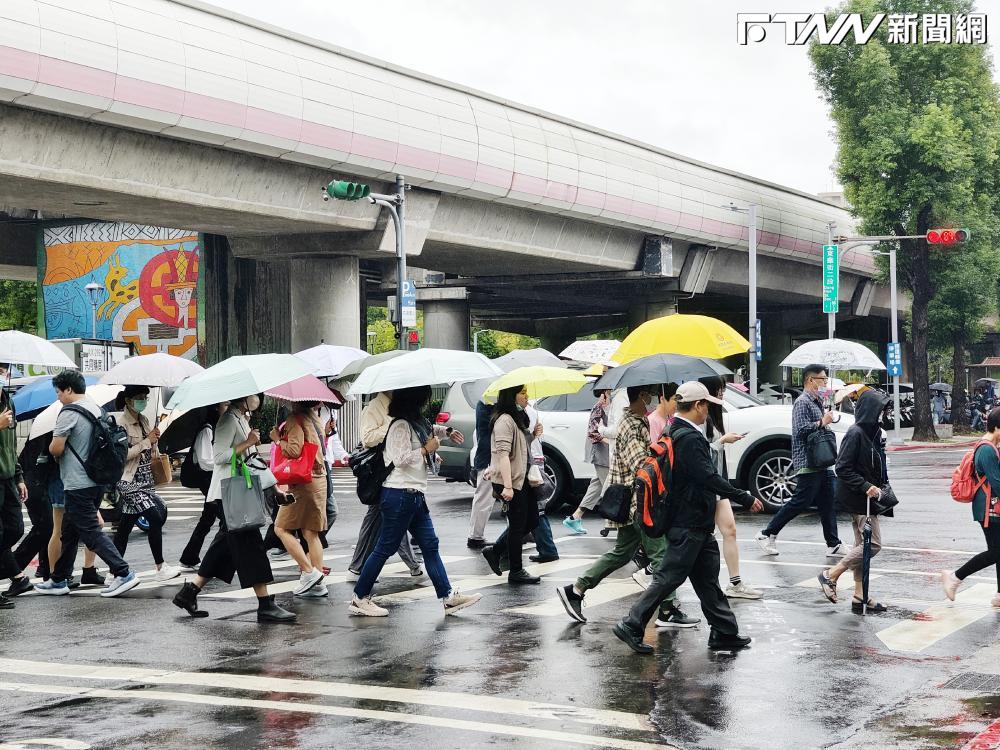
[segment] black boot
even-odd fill
[[[197,599],[197,595],[201,590],[191,582],[186,582],[172,600],[174,605],[188,612],[191,617],[200,618],[208,617],[209,612],[198,609]]]
[[[542,581],[540,577],[530,575],[524,568],[514,571],[510,571],[508,575],[508,583],[512,585],[529,584],[538,584]]]
[[[275,597],[272,595],[262,597],[258,597],[259,606],[257,616],[258,622],[290,623],[296,621],[297,615],[282,608],[275,603]]]
[[[86,585],[104,586],[106,582],[105,577],[98,573],[95,567],[85,567],[82,569],[81,580],[81,584]]]

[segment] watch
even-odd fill
[[[447,427],[445,431],[445,434],[450,436],[454,430],[455,429],[451,427]]]

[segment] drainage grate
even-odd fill
[[[987,692],[1000,692],[1000,675],[977,673],[965,673],[956,676],[942,685],[943,688]]]

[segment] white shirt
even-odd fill
[[[407,421],[397,420],[391,424],[386,435],[386,445],[382,456],[387,466],[392,463],[394,468],[382,487],[394,489],[411,489],[425,494],[427,487],[427,461],[421,449],[422,445]],[[433,425],[434,435],[440,439],[444,437],[446,428],[444,425]]]
[[[213,429],[210,426],[204,425],[199,432],[196,437],[193,449],[198,467],[205,471],[214,471]]]

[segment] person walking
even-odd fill
[[[36,575],[44,579],[48,579],[50,566],[47,554],[47,546],[52,534],[52,511],[47,489],[50,467],[58,468],[46,453],[51,437],[47,435],[28,440],[18,457],[28,491],[28,498],[25,505],[32,526],[14,551],[14,558],[22,574],[14,578],[5,593],[9,598],[33,590],[27,571],[29,564],[37,557]]]
[[[219,502],[207,500],[214,467],[214,453],[213,444],[215,428],[221,416],[228,409],[229,401],[205,407],[204,422],[197,432],[187,455],[181,473],[183,484],[187,475],[186,486],[193,485],[203,494],[204,502],[202,513],[179,559],[182,573],[196,572],[201,560],[201,551],[208,534],[219,518]]]
[[[609,438],[601,432],[601,428],[606,428],[608,424],[608,413],[610,406],[610,390],[604,389],[596,392],[597,399],[589,415],[585,448],[586,459],[594,466],[595,476],[591,480],[577,509],[568,517],[563,520],[563,524],[574,534],[581,535],[588,533],[581,520],[586,511],[593,511],[599,501],[608,477],[610,462]]]
[[[146,407],[149,387],[128,385],[116,398],[116,408],[121,411],[120,425],[127,431],[129,445],[124,472],[116,487],[119,517],[114,537],[114,543],[120,554],[124,555],[132,529],[140,517],[146,518],[148,526],[146,536],[156,569],[155,580],[159,582],[173,579],[180,575],[180,570],[164,562],[163,551],[163,528],[167,515],[167,506],[155,491],[152,469],[152,458],[159,455],[157,447],[160,434],[158,427],[151,428],[146,417],[142,413]]]
[[[941,570],[941,579],[945,594],[949,600],[953,600],[961,584],[970,576],[993,565],[997,575],[997,593],[991,598],[991,606],[1000,608],[1000,406],[989,411],[986,420],[986,432],[974,453],[974,467],[976,479],[985,481],[975,494],[972,504],[972,515],[981,528],[986,539],[987,550],[974,556],[956,570]]]
[[[22,506],[28,499],[28,492],[17,454],[16,421],[12,402],[7,388],[0,388],[0,578],[9,578],[11,582],[9,591],[13,596],[26,591],[30,584],[22,573],[22,567],[18,565],[13,550],[24,532]],[[14,608],[14,603],[5,593],[0,593],[0,608]],[[0,378],[6,381],[9,374],[9,364],[3,362],[0,366]]]
[[[869,505],[880,497],[882,488],[888,481],[885,447],[885,435],[881,427],[882,415],[891,402],[887,395],[870,389],[860,396],[855,407],[855,421],[844,437],[839,450],[836,466],[838,505],[851,513],[855,544],[836,565],[819,573],[818,580],[823,594],[834,604],[837,600],[837,580],[848,570],[853,571],[854,583],[853,612],[861,614],[864,610],[862,562],[863,564],[863,531],[867,519],[871,526],[870,553],[872,557],[882,549],[879,514],[868,514]],[[882,613],[887,609],[883,603],[868,599],[867,612]],[[893,515],[890,508],[884,515]]]
[[[630,563],[641,544],[654,565],[661,565],[666,552],[667,542],[663,537],[651,537],[645,531],[637,514],[637,499],[633,489],[631,495],[631,506],[627,522],[615,525],[618,530],[614,549],[604,555],[571,585],[557,588],[557,595],[571,618],[579,622],[587,622],[582,610],[586,592],[595,587],[609,575]],[[609,474],[609,485],[625,485],[632,489],[636,473],[649,453],[650,441],[649,424],[646,413],[654,398],[673,404],[673,392],[669,401],[665,396],[665,387],[648,385],[628,387],[627,391],[630,402],[629,408],[623,415],[618,427],[615,452]],[[665,591],[662,600],[658,602],[659,616],[656,622],[656,627],[694,627],[700,620],[686,615],[677,605],[675,590]],[[648,586],[648,580],[636,578],[640,586]]]
[[[91,455],[96,422],[102,415],[102,409],[87,396],[85,379],[77,370],[65,370],[51,379],[62,407],[57,418],[48,452],[59,462],[61,483],[65,496],[65,515],[62,519],[60,540],[61,552],[48,580],[34,586],[37,593],[49,595],[64,595],[69,593],[69,586],[80,541],[95,552],[109,568],[113,578],[100,593],[101,598],[117,597],[138,585],[140,581],[111,541],[102,531],[98,510],[103,490],[87,475],[86,464]]]
[[[694,381],[680,385],[676,395],[678,412],[670,429],[674,455],[669,496],[671,505],[675,510],[666,535],[666,551],[654,574],[653,580],[626,617],[614,626],[614,634],[637,653],[650,654],[654,649],[642,641],[646,625],[662,601],[686,579],[690,579],[711,629],[708,645],[713,650],[730,650],[748,646],[752,639],[740,635],[737,621],[719,584],[720,554],[714,535],[717,496],[750,503],[755,512],[762,508],[761,501],[748,497],[749,493],[734,487],[720,475],[712,458],[710,446],[701,429],[708,419],[709,403],[722,404],[721,399],[711,395],[703,383]]]
[[[350,614],[373,617],[387,617],[388,610],[374,603],[371,596],[375,583],[389,557],[397,551],[405,533],[410,531],[421,550],[428,574],[446,615],[454,614],[478,602],[482,594],[463,595],[452,588],[439,553],[439,543],[426,501],[427,477],[429,462],[446,433],[443,425],[429,425],[422,413],[433,393],[428,385],[395,390],[388,411],[391,422],[386,434],[384,460],[394,468],[384,483],[380,499],[382,522],[377,544],[365,562],[348,609]],[[461,445],[465,440],[461,432],[454,430],[447,435],[454,444]]]
[[[942,424],[947,405],[947,400],[943,391],[938,390],[933,392],[931,403],[934,420],[934,425]]]
[[[222,480],[231,476],[233,455],[245,461],[250,455],[250,451],[260,444],[260,433],[250,427],[250,416],[260,408],[263,396],[252,395],[232,401],[216,426],[213,445],[213,474],[207,498],[219,504],[220,529],[209,546],[193,581],[186,582],[172,600],[174,605],[186,611],[194,618],[207,617],[209,613],[198,608],[197,596],[214,577],[231,584],[235,573],[239,575],[240,586],[253,588],[258,600],[257,622],[290,623],[297,619],[295,615],[276,604],[274,595],[269,594],[268,586],[274,579],[260,530],[254,529],[231,531],[227,529],[222,504]]]
[[[796,479],[795,490],[790,500],[777,511],[767,526],[755,536],[755,540],[766,555],[778,555],[777,536],[786,524],[813,505],[817,507],[827,551],[827,557],[843,556],[848,550],[847,546],[842,544],[838,534],[836,512],[834,504],[834,474],[831,468],[810,467],[808,461],[807,440],[811,434],[819,430],[826,430],[835,419],[832,411],[824,410],[820,390],[825,389],[829,381],[825,366],[812,363],[805,368],[803,374],[803,393],[794,401],[792,419],[792,461]]]
[[[476,473],[476,483],[470,516],[470,525],[467,543],[469,549],[481,549],[486,546],[485,529],[495,504],[491,482],[488,480],[486,472],[489,467],[491,458],[490,429],[493,408],[480,399],[475,406],[475,442],[473,454],[473,468]]]
[[[323,433],[314,412],[319,402],[302,402],[293,404],[292,411],[280,432],[277,427],[271,430],[270,439],[279,444],[281,453],[284,457],[293,459],[302,456],[306,444],[316,445],[316,451],[311,467],[311,481],[289,487],[295,502],[280,506],[274,523],[274,531],[300,568],[300,580],[293,595],[319,597],[328,596],[327,586],[323,585],[323,548],[319,536],[327,530],[326,506],[327,502],[327,469],[323,449]],[[308,548],[308,554],[295,535],[296,530],[301,534]]]

